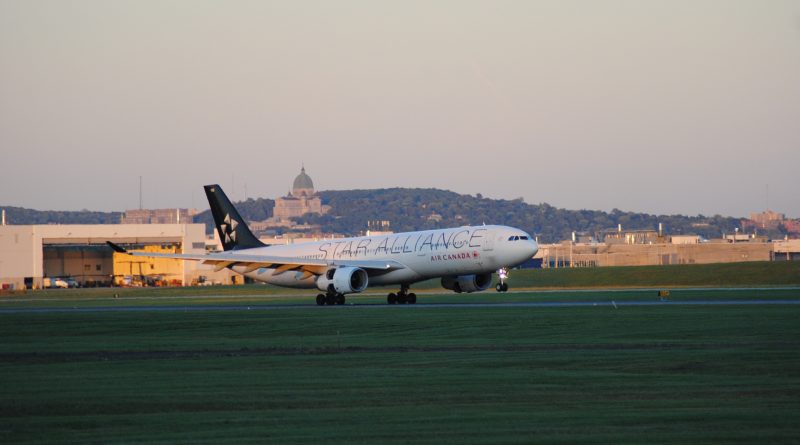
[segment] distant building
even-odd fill
[[[723,240],[727,242],[733,243],[750,242],[767,242],[768,240],[766,236],[763,236],[754,234],[738,233],[732,234],[723,234]]]
[[[367,236],[373,236],[386,235],[394,233],[391,229],[391,224],[389,220],[371,220],[367,222],[367,230],[365,234]]]
[[[316,194],[311,176],[307,175],[303,166],[300,173],[294,180],[292,190],[287,196],[276,199],[272,217],[273,222],[286,221],[294,217],[299,217],[308,214],[326,214],[331,207],[322,205],[320,197]]]
[[[199,212],[195,209],[184,209],[174,208],[172,209],[144,209],[126,210],[122,218],[121,224],[183,224],[192,223],[192,218]]]
[[[774,260],[800,261],[800,240],[796,239],[792,240],[783,240],[774,242]]]
[[[104,286],[119,282],[124,277],[138,277],[139,283],[144,285],[147,278],[176,285],[188,285],[203,275],[213,274],[214,268],[197,262],[158,258],[140,258],[117,254],[105,243],[109,240],[130,250],[144,250],[193,254],[205,253],[205,225],[191,224],[106,224],[12,225],[0,226],[0,288],[28,289],[46,287],[45,278],[69,277],[85,286]]]
[[[796,219],[792,220],[787,220],[783,222],[783,225],[788,233],[796,235],[800,234],[800,219]]]
[[[779,230],[782,226],[786,233],[795,236],[800,235],[800,219],[787,219],[785,215],[771,210],[767,210],[759,213],[751,213],[749,219],[743,219],[741,222],[743,231],[750,229],[767,231],[772,230]]]
[[[624,230],[620,227],[615,230],[608,230],[601,232],[597,238],[608,244],[651,244],[659,242],[660,239],[658,231],[652,230]]]
[[[597,240],[594,235],[588,232],[572,232],[572,241],[576,243],[587,244],[596,244]]]
[[[753,226],[763,229],[774,229],[785,220],[785,216],[786,215],[769,210],[759,213],[751,213],[749,220]]]
[[[669,237],[670,243],[675,245],[698,244],[702,241],[699,235],[673,235]]]
[[[437,223],[442,221],[443,219],[442,215],[439,214],[435,212],[433,212],[427,217],[427,221],[434,222],[436,222]]]

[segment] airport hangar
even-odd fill
[[[161,274],[171,283],[186,285],[196,282],[200,276],[214,275],[213,269],[198,262],[163,259],[132,258],[126,255],[115,254],[105,241],[111,241],[127,248],[153,251],[201,254],[206,252],[205,224],[100,224],[92,225],[0,225],[0,286],[13,289],[42,288],[46,277],[71,277],[83,285],[107,285],[116,277],[127,275],[144,276],[156,273]]]

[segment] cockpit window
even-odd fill
[[[527,236],[520,236],[519,239],[522,240],[527,240],[530,238]]]

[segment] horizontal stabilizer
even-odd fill
[[[115,252],[120,253],[128,253],[127,250],[116,244],[110,241],[106,241],[106,242]]]

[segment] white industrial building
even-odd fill
[[[114,271],[113,251],[105,242],[110,241],[128,248],[141,248],[147,246],[167,246],[183,253],[203,254],[206,248],[205,226],[201,224],[111,224],[103,225],[0,225],[0,287],[17,289],[37,287],[41,288],[46,277],[71,277],[83,284],[109,282],[118,271]],[[213,270],[194,261],[179,261],[180,265],[176,265],[175,279],[186,285],[196,281],[199,276],[213,274]],[[141,274],[144,272],[135,270],[131,267],[131,274]]]

